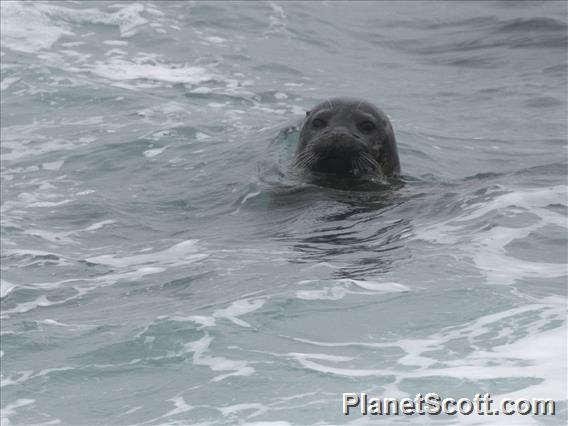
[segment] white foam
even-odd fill
[[[145,4],[146,10],[149,13],[156,16],[165,16],[165,13],[157,9],[156,8],[154,5],[149,4]]]
[[[104,44],[114,46],[123,46],[128,45],[128,41],[122,40],[107,40],[103,41]]]
[[[192,316],[188,316],[186,317],[176,316],[169,318],[174,321],[191,321],[204,327],[212,327],[216,325],[216,322],[214,317],[208,316],[201,316],[196,315]]]
[[[63,36],[69,36],[74,35],[66,24],[54,25],[49,18],[41,9],[38,5],[30,2],[0,2],[0,19],[1,45],[12,50],[28,53],[35,53],[41,50],[50,48]]]
[[[186,403],[183,397],[175,397],[175,398],[168,400],[173,402],[175,407],[175,408],[170,411],[163,416],[164,417],[172,416],[192,410],[194,407]]]
[[[248,200],[257,196],[260,195],[261,191],[256,191],[254,192],[250,192],[246,194],[246,195],[241,202],[241,205],[245,204]]]
[[[312,268],[323,267],[331,269],[341,269],[341,266],[335,265],[331,263],[327,262],[321,262],[311,265],[310,268]]]
[[[114,55],[123,56],[128,54],[128,52],[118,48],[112,48],[114,49],[109,49],[106,53],[105,51],[105,56],[110,56]]]
[[[64,160],[60,160],[52,162],[47,162],[42,164],[42,168],[46,170],[59,170],[63,164],[64,162]]]
[[[314,359],[333,362],[344,362],[351,361],[355,359],[354,357],[342,356],[338,356],[326,354],[310,353],[309,354],[305,353],[290,353],[286,355],[299,359]]]
[[[68,49],[63,49],[58,52],[68,57],[78,63],[81,63],[86,62],[91,58],[92,54],[88,54],[80,52],[76,50]],[[49,57],[49,59],[54,58],[56,54],[52,53],[51,53]]]
[[[119,257],[112,255],[103,255],[85,259],[92,263],[97,263],[117,267],[127,267],[153,264],[158,262],[162,265],[187,264],[205,259],[209,255],[201,253],[198,253],[197,240],[186,240],[161,251],[151,253],[147,253],[131,256]]]
[[[35,236],[51,243],[58,244],[64,243],[70,245],[76,245],[77,243],[71,236],[77,235],[80,231],[71,231],[59,232],[35,229],[27,229],[22,234]],[[81,231],[91,232],[116,222],[113,220],[106,220],[96,223],[95,223],[84,229]],[[45,206],[45,203],[34,202],[27,205],[30,207]],[[29,254],[36,255],[32,253],[18,253],[21,254]]]
[[[84,229],[84,231],[94,231],[99,229],[107,225],[109,225],[117,222],[114,220],[103,220],[105,221],[98,222],[91,225]]]
[[[34,122],[33,124],[27,125],[17,125],[3,128],[2,143],[4,147],[9,149],[1,154],[4,161],[17,160],[28,157],[34,157],[46,153],[73,149],[77,147],[77,144],[70,141],[58,138],[51,139],[43,135],[38,132],[38,124]],[[43,129],[47,128],[56,127],[56,125],[42,124]],[[32,139],[37,144],[31,144]],[[35,167],[39,170],[39,166]]]
[[[343,298],[348,292],[344,287],[334,286],[336,287],[326,287],[322,289],[316,290],[301,290],[296,292],[296,297],[300,299],[307,300],[338,300]]]
[[[1,2],[1,46],[17,51],[28,53],[35,53],[52,48],[62,37],[75,35],[72,30],[72,24],[100,24],[117,26],[121,37],[130,37],[136,34],[141,27],[148,22],[141,14],[145,9],[143,4],[137,3],[128,3],[109,6],[119,10],[109,13],[93,8],[70,8],[50,3],[36,2]],[[59,55],[53,51],[42,56],[47,61],[58,61]],[[65,48],[79,46],[86,43],[81,41],[64,42],[62,44]],[[63,53],[74,55],[78,57],[79,61],[83,61],[91,55],[68,51]],[[106,40],[105,43],[111,45],[123,45],[128,42],[121,40]]]
[[[237,413],[243,411],[254,410],[254,413],[253,413],[247,417],[252,417],[260,415],[266,412],[269,409],[265,405],[257,403],[241,403],[243,404],[238,404],[227,406],[222,407],[218,407],[218,409],[224,417],[226,417],[232,414]]]
[[[20,371],[15,375],[5,378],[1,375],[0,382],[0,388],[10,386],[19,385],[23,383],[29,379],[33,375],[33,371],[29,370],[24,371]]]
[[[77,287],[74,287],[76,294],[65,299],[54,301],[50,301],[45,294],[40,296],[33,301],[21,303],[17,304],[14,308],[10,309],[4,309],[2,310],[0,318],[9,318],[11,314],[19,314],[28,312],[36,309],[42,307],[47,307],[55,305],[60,305],[77,298],[87,293],[89,289]]]
[[[16,288],[16,285],[2,279],[0,279],[0,299],[4,299],[9,294]]]
[[[97,326],[98,325],[80,324],[73,324],[63,323],[56,320],[50,319],[45,319],[37,322],[40,324],[57,327],[61,327],[73,329],[83,329],[96,328]]]
[[[259,191],[255,191],[247,193],[243,198],[238,208],[230,214],[234,215],[239,213],[241,208],[248,200],[253,198],[256,197],[262,193],[262,191],[258,190]]]
[[[360,369],[340,367],[333,366],[322,364],[312,360],[335,362],[333,363],[351,361],[355,358],[342,356],[333,356],[322,354],[288,353],[290,354],[286,354],[296,360],[299,364],[305,368],[323,373],[341,376],[356,377],[381,376],[392,375],[394,371],[387,369]]]
[[[72,47],[78,47],[86,44],[85,42],[81,41],[76,41],[72,42],[65,42],[61,43],[62,46],[67,48]]]
[[[289,426],[292,424],[291,423],[284,421],[270,421],[252,422],[248,422],[247,420],[246,424],[250,426]]]
[[[143,155],[148,158],[151,158],[161,154],[163,152],[169,147],[167,146],[165,146],[161,148],[150,149],[143,152]]]
[[[255,370],[251,367],[247,361],[242,360],[232,360],[222,357],[214,357],[206,355],[205,354],[213,340],[207,333],[204,337],[197,341],[190,342],[185,345],[185,349],[190,352],[193,352],[193,363],[196,365],[201,365],[209,367],[213,371],[231,371],[230,373],[224,374],[214,377],[211,381],[215,382],[223,380],[228,377],[233,376],[249,376],[253,374]]]
[[[108,62],[104,62],[98,61],[90,71],[96,75],[110,80],[119,81],[126,81],[140,79],[153,80],[161,82],[197,84],[206,81],[215,79],[215,76],[206,69],[198,66],[176,66],[165,64],[136,62],[114,57]]]
[[[135,406],[131,408],[117,416],[118,417],[120,417],[126,415],[131,414],[137,411],[138,411],[144,407],[142,406]]]
[[[190,93],[199,94],[209,94],[213,92],[213,89],[206,87],[198,87],[196,88],[191,90]]]
[[[269,29],[265,34],[283,34],[290,38],[289,32],[287,28],[287,17],[281,5],[280,5],[273,1],[271,1],[268,3],[274,13],[269,16],[270,26],[269,24]]]
[[[54,207],[66,204],[72,201],[69,199],[59,201],[55,202],[47,201],[39,201],[31,203],[27,206],[30,207],[44,208],[47,207]]]
[[[3,79],[2,80],[0,84],[0,91],[2,91],[6,90],[14,84],[20,80],[20,77],[7,77]]]
[[[164,103],[138,111],[137,114],[148,119],[151,122],[158,122],[162,125],[167,125],[172,126],[185,124],[181,121],[170,120],[170,116],[181,116],[184,118],[191,114],[186,105],[182,103],[173,101]],[[165,115],[168,119],[166,123],[164,123],[163,119]]]
[[[202,132],[197,132],[195,136],[196,140],[201,141],[205,140],[210,139],[210,136]]]
[[[8,404],[1,409],[0,412],[1,426],[10,426],[11,424],[9,417],[13,416],[17,412],[16,409],[30,405],[35,403],[35,400],[31,399],[22,398],[18,399],[12,403]]]
[[[34,309],[38,307],[43,307],[52,305],[54,303],[49,301],[45,295],[42,295],[35,300],[30,302],[20,303],[14,308],[10,310],[3,310],[2,315],[8,315],[12,313],[22,313],[27,312]]]
[[[116,12],[109,13],[93,8],[77,9],[49,4],[37,4],[37,9],[49,16],[56,19],[77,23],[100,24],[118,26],[121,37],[133,37],[141,27],[149,21],[140,15],[145,9],[143,4],[139,3],[110,4],[109,8],[118,9]]]
[[[104,285],[111,285],[116,283],[120,281],[129,280],[138,280],[148,275],[158,274],[163,272],[167,269],[163,267],[151,266],[145,267],[138,267],[133,270],[128,270],[124,272],[120,272],[108,274],[97,278],[94,280]]]
[[[296,297],[305,300],[340,300],[348,294],[373,295],[374,294],[398,292],[407,292],[412,290],[401,284],[393,282],[382,282],[367,280],[339,279],[341,280],[334,280],[324,281],[324,283],[332,283],[319,289],[309,290],[300,290],[296,292]],[[318,281],[308,280],[303,280],[297,283],[300,285],[314,284]],[[352,290],[357,287],[368,291]]]
[[[206,36],[202,38],[205,41],[214,44],[224,44],[227,40],[221,37],[213,36]]]
[[[228,319],[234,323],[241,326],[246,327],[251,327],[250,324],[237,317],[254,311],[258,309],[263,306],[267,299],[258,298],[260,299],[246,299],[240,300],[233,302],[228,308],[216,310],[213,314],[213,318],[224,318]]]
[[[36,236],[41,238],[52,243],[56,243],[76,244],[73,240],[68,237],[71,235],[74,233],[72,231],[66,232],[55,232],[43,230],[30,229],[23,232],[23,234]]]
[[[401,390],[395,385],[405,379],[423,379],[436,376],[476,382],[480,380],[518,379],[533,378],[538,384],[527,386],[518,391],[500,394],[493,392],[491,396],[518,398],[546,397],[560,401],[565,399],[565,379],[568,374],[567,368],[566,323],[559,327],[547,329],[549,323],[566,319],[566,306],[559,297],[547,304],[532,304],[520,306],[483,316],[462,325],[450,327],[420,339],[405,339],[389,342],[317,342],[305,339],[293,339],[322,347],[353,347],[353,353],[359,356],[361,347],[389,347],[402,349],[406,354],[397,360],[397,365],[388,369],[346,368],[335,364],[357,359],[347,356],[335,356],[317,353],[291,353],[283,355],[292,358],[305,368],[327,374],[352,377],[396,375],[398,380],[385,391],[384,396],[391,396]],[[448,353],[448,345],[457,340],[465,340],[473,350],[459,358],[444,360],[442,366],[436,357],[439,352]],[[488,342],[484,336],[500,331],[500,335]],[[526,323],[527,314],[533,321]],[[483,348],[478,347],[484,341]]]
[[[547,208],[550,205],[561,203],[567,205],[567,188],[564,184],[552,187],[514,191],[505,194],[495,193],[490,201],[467,206],[464,213],[448,222],[416,230],[416,237],[437,244],[451,245],[463,250],[463,255],[471,257],[479,270],[485,274],[487,282],[491,284],[510,285],[523,278],[554,278],[566,276],[567,268],[565,264],[523,260],[513,257],[507,253],[506,246],[513,241],[525,238],[546,225],[554,225],[566,229],[567,222],[565,216]],[[508,227],[502,226],[486,227],[473,233],[464,224],[481,218],[494,210],[509,216],[524,212],[528,212],[538,218],[533,224],[522,227]],[[501,192],[506,189],[500,185],[497,191]]]
[[[389,347],[394,347],[397,345],[394,343],[380,343],[358,342],[326,342],[316,341],[309,339],[299,338],[295,337],[291,337],[291,339],[300,342],[307,343],[311,345],[326,347],[351,347],[349,346],[358,347],[382,348]]]
[[[50,374],[54,372],[67,371],[75,370],[75,368],[73,367],[60,367],[56,368],[52,368],[40,370],[40,371],[34,374],[33,374],[32,378],[45,376]]]
[[[398,292],[406,292],[411,291],[409,287],[403,285],[395,282],[376,282],[378,281],[361,280],[345,279],[340,281],[348,282],[352,283],[361,288],[375,292],[385,293]]]

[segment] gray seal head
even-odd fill
[[[393,128],[386,114],[367,101],[350,98],[336,98],[325,101],[306,113],[306,117],[301,129],[295,162],[297,169],[319,177],[347,180],[357,180],[377,177],[381,179],[400,176],[400,163]]]

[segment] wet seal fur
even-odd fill
[[[385,113],[367,101],[350,98],[335,98],[323,102],[307,112],[300,133],[295,162],[295,166],[300,172],[313,180],[324,181],[334,186],[339,182],[343,185],[355,184],[362,181],[377,180],[384,182],[400,175],[400,164],[393,127]]]

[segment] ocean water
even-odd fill
[[[1,202],[2,230],[1,333],[1,425],[34,424],[91,425],[279,424],[566,424],[567,378],[566,286],[567,234],[567,4],[563,2],[140,2],[1,2]],[[286,172],[305,110],[335,95],[364,97],[387,112],[395,128],[405,183],[403,187],[361,192],[318,187],[293,179]],[[400,397],[431,392],[457,399],[487,392],[494,398],[551,398],[557,401],[556,416],[409,416],[375,417],[341,414],[342,392],[365,392],[374,397]]]

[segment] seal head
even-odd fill
[[[386,114],[367,101],[349,98],[335,98],[321,103],[308,112],[301,129],[296,156],[296,166],[301,170],[315,175],[349,179],[362,179],[376,177],[386,178],[399,176],[400,172],[400,165],[393,128]]]

